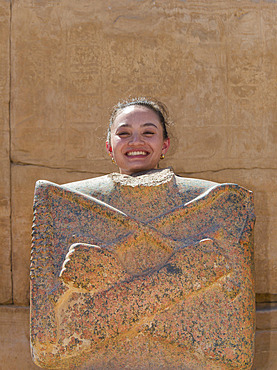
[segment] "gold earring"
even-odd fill
[[[113,157],[111,159],[113,164],[115,164],[116,163]]]
[[[163,154],[161,154],[160,158],[162,161],[165,157],[165,155]]]

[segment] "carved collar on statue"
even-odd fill
[[[134,187],[137,186],[156,186],[168,183],[173,181],[174,173],[171,167],[163,169],[155,169],[148,171],[139,172],[132,175],[128,175],[117,173],[112,173],[108,175],[112,180],[114,182],[121,185]]]

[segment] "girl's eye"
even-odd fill
[[[151,136],[155,134],[155,133],[150,131],[146,131],[145,133],[144,131],[144,135],[149,136]]]
[[[121,132],[117,134],[118,136],[122,137],[126,137],[130,134],[127,132]]]

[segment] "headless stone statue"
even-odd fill
[[[60,186],[46,181],[38,181],[35,189],[33,238],[31,268],[31,340],[33,359],[40,367],[70,369],[251,369],[254,351],[255,313],[253,272],[253,237],[254,216],[252,192],[233,184],[219,184],[202,180],[189,179],[176,176],[170,168],[129,176],[116,173]]]

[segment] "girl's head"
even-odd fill
[[[167,130],[168,120],[168,116],[166,108],[162,103],[144,98],[137,98],[117,104],[114,108],[111,115],[106,146],[108,152],[119,167],[120,173],[125,174],[132,175],[133,173],[150,170],[157,168],[159,161],[166,153],[169,147],[170,143]]]

